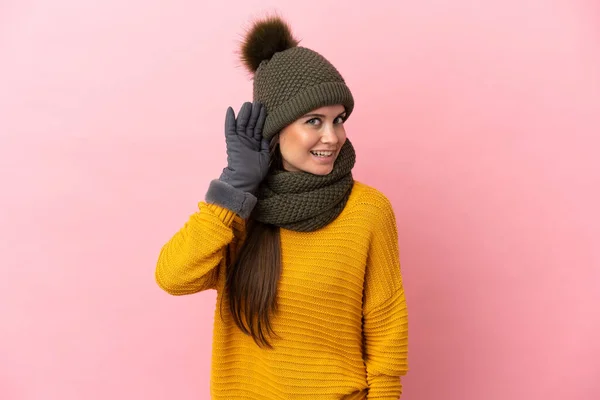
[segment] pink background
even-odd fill
[[[600,399],[600,208],[600,7],[597,1],[338,1],[199,1],[183,0],[159,1],[4,0],[0,4],[0,247],[0,400],[208,399],[213,292],[178,298],[163,293],[154,282],[154,268],[160,247],[185,222],[226,160],[222,128],[226,107],[250,99],[252,83],[236,59],[237,41],[251,17],[276,9],[290,21],[302,44],[322,52],[342,71],[354,93],[357,107],[346,128],[359,153],[354,177],[380,189],[391,198],[398,216],[402,264],[410,310],[410,374],[404,379],[406,400]]]

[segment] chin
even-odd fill
[[[306,162],[291,164],[293,163],[288,164],[284,163],[283,167],[285,171],[295,172],[293,171],[299,172],[299,171],[315,175],[322,176],[330,174],[333,171],[334,167],[333,163],[329,164],[320,164],[307,161]]]
[[[333,167],[315,167],[311,168],[307,168],[305,171],[310,173],[314,175],[320,175],[322,176],[327,175],[333,171]]]

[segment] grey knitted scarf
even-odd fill
[[[252,215],[255,220],[290,230],[302,232],[314,231],[323,227],[335,219],[341,212],[346,204],[354,182],[351,171],[355,163],[355,151],[350,141],[346,140],[335,162],[332,172],[327,175],[316,175],[305,172],[276,171],[268,175],[261,185],[257,196],[258,201]]]

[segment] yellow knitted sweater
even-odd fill
[[[260,349],[252,339],[241,332],[231,318],[226,297],[220,308],[225,280],[225,251],[235,255],[244,239],[244,220],[232,212],[213,204],[199,202],[199,211],[162,247],[156,269],[156,279],[159,286],[170,294],[183,295],[210,289],[217,289],[217,304],[214,321],[211,381],[211,398],[221,400],[251,399],[256,400],[313,399],[317,400],[398,399],[401,394],[400,376],[407,372],[408,323],[406,306],[400,269],[395,215],[387,198],[374,188],[355,182],[345,209],[333,222],[318,231],[303,233],[281,229],[282,273],[278,288],[279,311],[273,318],[274,330],[280,339],[271,339],[274,349]]]

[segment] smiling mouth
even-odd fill
[[[322,158],[327,158],[332,156],[335,152],[333,151],[311,151],[311,154],[317,157]]]

